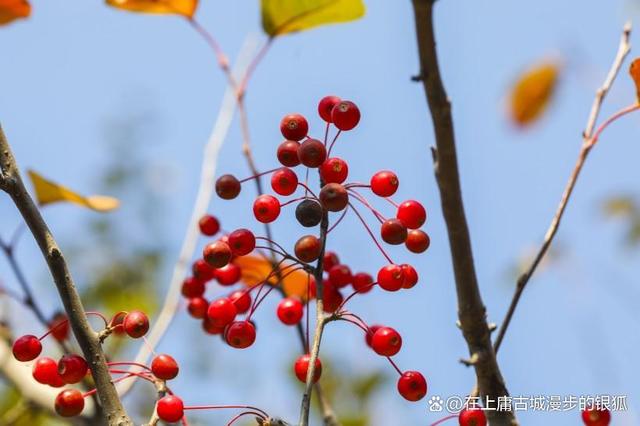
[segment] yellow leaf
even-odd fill
[[[241,279],[246,285],[251,287],[260,284],[269,277],[273,270],[271,263],[263,257],[250,255],[235,258],[234,263],[241,268]],[[291,273],[292,268],[282,270],[282,275],[286,277],[282,281],[284,293],[288,296],[298,296],[305,301],[307,294],[307,286],[310,279],[312,279],[307,272],[300,270]],[[268,280],[269,284],[276,285],[278,281],[275,275]],[[286,268],[288,266],[283,264],[280,269]]]
[[[27,0],[0,0],[0,25],[4,25],[9,23],[17,19],[29,17],[31,12],[31,7]]]
[[[182,15],[191,18],[194,14],[198,5],[198,0],[106,0],[107,4],[116,8],[134,12],[157,14],[173,14]]]
[[[640,102],[640,58],[636,58],[631,64],[629,70],[629,72],[635,84],[636,88],[636,93],[638,102]]]
[[[523,127],[531,124],[539,119],[548,106],[557,86],[560,67],[557,63],[549,62],[535,66],[521,75],[511,90],[509,102],[509,111],[511,118],[515,124]]]
[[[97,195],[87,196],[83,196],[63,186],[46,179],[31,169],[28,173],[34,187],[38,204],[43,205],[59,202],[71,202],[90,209],[101,212],[106,212],[114,209],[119,206],[119,201],[112,197]]]
[[[353,21],[365,15],[365,6],[362,0],[261,0],[262,22],[264,31],[271,36],[275,36],[309,29],[321,25]]]

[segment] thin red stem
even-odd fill
[[[393,358],[386,356],[388,357],[386,357],[389,362],[398,373],[401,377],[403,373],[402,372],[396,364],[392,359]]]
[[[363,218],[357,210],[353,205],[352,203],[349,203],[349,206],[354,212],[358,217],[365,228],[380,251],[387,260],[389,263],[394,264],[392,260],[382,247]]]
[[[244,183],[251,180],[256,179],[265,175],[272,173],[281,169],[281,167],[277,167],[279,168],[276,168],[261,172],[248,177],[238,181],[241,183]]]
[[[608,118],[599,126],[590,139],[591,144],[596,144],[602,132],[611,124],[616,121],[620,118],[630,113],[640,109],[640,102],[624,108],[615,113]]]
[[[443,423],[448,420],[456,418],[460,417],[459,416],[459,414],[452,414],[437,421],[431,424],[431,426],[437,426]]]
[[[44,339],[57,329],[69,323],[69,319],[65,319],[65,320],[58,322],[55,326],[51,328],[44,334],[40,337],[39,336],[39,340],[43,340]],[[105,327],[108,327],[108,322],[106,318],[100,313],[98,312],[88,311],[84,313],[88,316],[91,315],[100,317],[104,322],[105,323]]]
[[[339,129],[334,138],[329,146],[328,150],[327,157],[330,157],[332,149],[342,131],[340,130]]]
[[[347,297],[345,298],[336,311],[340,311],[346,304],[349,300],[353,298],[356,294],[362,293],[363,291],[372,287],[378,284],[377,282],[374,282],[357,290],[353,292]]]
[[[228,422],[226,426],[231,426],[237,421],[244,416],[249,415],[255,415],[262,419],[262,420],[266,420],[266,417],[263,416],[259,413],[255,411],[246,411],[237,415]]]
[[[338,219],[339,220],[335,221],[327,231],[327,234],[329,234],[332,230],[336,228],[340,222],[344,219],[348,211],[347,209],[344,209],[341,215]]]
[[[197,405],[195,406],[184,406],[184,411],[191,410],[204,410],[227,409],[242,409],[251,410],[261,413],[266,419],[269,415],[263,410],[259,408],[251,406],[243,405]]]
[[[374,215],[378,221],[382,224],[386,219],[381,213],[372,206],[371,205],[366,198],[356,191],[352,189],[348,189],[348,192],[352,194],[355,198],[368,208]]]

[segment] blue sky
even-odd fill
[[[526,250],[541,241],[579,149],[581,135],[596,87],[600,84],[614,54],[624,21],[639,17],[637,1],[540,1],[528,4],[499,0],[491,2],[439,2],[436,9],[437,35],[444,80],[453,103],[463,189],[479,279],[490,321],[499,322],[510,300],[513,284],[508,270]],[[150,111],[157,117],[143,148],[144,168],[170,170],[164,195],[170,202],[164,212],[170,253],[177,253],[197,187],[201,153],[226,85],[205,43],[179,18],[129,14],[108,8],[98,1],[71,0],[64,3],[35,1],[33,18],[1,29],[0,118],[21,164],[88,193],[95,191],[96,171],[105,165],[104,122]],[[263,169],[277,165],[273,154],[280,139],[278,124],[283,115],[294,110],[309,116],[312,134],[322,134],[322,124],[315,114],[318,99],[329,93],[357,101],[364,117],[357,129],[341,137],[336,153],[349,161],[351,177],[363,181],[380,168],[396,170],[402,183],[398,198],[418,198],[427,206],[432,247],[422,258],[391,249],[396,258],[416,264],[422,280],[413,290],[396,294],[376,293],[353,302],[352,309],[371,322],[386,323],[400,330],[405,338],[398,361],[403,368],[420,370],[428,377],[431,395],[465,394],[473,385],[475,375],[457,362],[468,350],[455,325],[456,305],[448,247],[428,150],[434,140],[422,88],[409,80],[418,71],[411,3],[370,0],[366,18],[350,24],[325,27],[278,39],[251,81],[247,98],[255,156]],[[630,411],[614,414],[614,425],[632,425],[640,422],[640,388],[634,356],[640,348],[637,275],[638,253],[621,249],[622,227],[603,219],[598,204],[610,194],[638,192],[638,119],[634,115],[610,128],[590,157],[557,238],[564,254],[562,261],[532,278],[498,358],[512,395],[627,394]],[[194,369],[173,386],[191,403],[248,402],[293,420],[297,416],[299,395],[283,376],[297,344],[293,333],[281,327],[269,312],[276,306],[273,298],[258,315],[261,334],[252,350],[237,352],[201,335],[197,326],[182,314],[160,347]],[[560,55],[566,63],[558,93],[547,115],[537,126],[524,132],[517,131],[504,119],[504,96],[514,78],[527,66],[550,55]],[[249,33],[261,38],[258,2],[203,2],[197,16],[233,58]],[[363,345],[358,331],[339,325],[328,328],[323,350],[355,372],[387,366]],[[356,269],[376,271],[384,261],[352,217],[328,244]],[[426,402],[406,404],[390,384],[375,401],[376,424],[429,424],[441,417],[428,411]],[[59,239],[91,245],[91,239],[73,234],[78,222],[93,213],[67,206],[47,208],[46,217]],[[212,206],[228,229],[243,226],[261,229],[250,214],[248,190],[239,200],[224,204],[216,199]],[[221,154],[219,170],[244,176],[248,173],[240,151],[240,131],[235,122]],[[522,424],[580,425],[578,411],[556,414],[530,412],[521,414]],[[633,101],[634,88],[624,72],[603,109],[604,116]],[[8,200],[0,199],[0,232],[6,236],[19,220]],[[41,278],[44,269],[31,242],[21,245],[20,258],[34,260],[28,275]],[[274,226],[280,242],[291,245],[303,231],[284,220]],[[189,339],[208,339],[205,352],[191,353]],[[12,284],[6,263],[0,262],[0,277]],[[42,288],[43,297],[53,301],[53,288]],[[169,278],[169,270],[158,285],[160,292]],[[127,206],[118,215],[127,223]],[[204,374],[195,369],[209,363]]]

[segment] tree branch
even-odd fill
[[[583,142],[577,160],[566,185],[557,209],[545,236],[543,243],[532,262],[525,272],[518,278],[515,292],[499,331],[494,344],[495,352],[499,350],[523,292],[535,271],[547,252],[557,232],[580,173],[591,150],[595,146],[599,133],[594,131],[598,116],[603,102],[621,68],[623,62],[630,50],[629,38],[632,24],[628,23],[624,27],[617,53],[607,76],[602,86],[596,93],[583,135]],[[630,108],[624,113],[634,110]]]
[[[441,203],[450,243],[458,303],[458,312],[461,328],[469,350],[470,356],[476,359],[474,366],[481,395],[496,401],[498,397],[509,395],[493,351],[485,310],[480,293],[474,266],[470,237],[464,210],[459,177],[451,106],[441,79],[436,49],[433,21],[433,7],[436,0],[413,0],[420,64],[420,74],[432,117],[437,149],[434,156],[435,172],[441,198]],[[517,424],[513,412],[486,411],[491,425],[504,425]]]
[[[3,171],[1,188],[11,197],[24,219],[39,247],[46,261],[69,319],[71,327],[89,365],[104,412],[108,424],[120,426],[133,425],[122,405],[110,376],[102,348],[95,332],[88,323],[84,308],[81,301],[63,255],[35,204],[28,193],[21,179],[16,162],[4,133],[0,126],[0,165]]]
[[[308,426],[311,397],[314,383],[313,379],[316,370],[315,364],[319,354],[322,335],[326,321],[326,317],[324,313],[323,292],[324,292],[323,277],[323,261],[326,245],[328,225],[328,214],[325,209],[320,225],[320,238],[321,249],[315,270],[314,276],[316,284],[316,327],[313,342],[311,349],[309,363],[307,370],[305,392],[302,399],[299,426]],[[325,412],[325,423],[327,416]]]

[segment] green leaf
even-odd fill
[[[362,0],[261,0],[262,22],[264,31],[272,37],[289,33],[306,30],[322,25],[346,22],[361,18],[365,13],[365,6]]]

